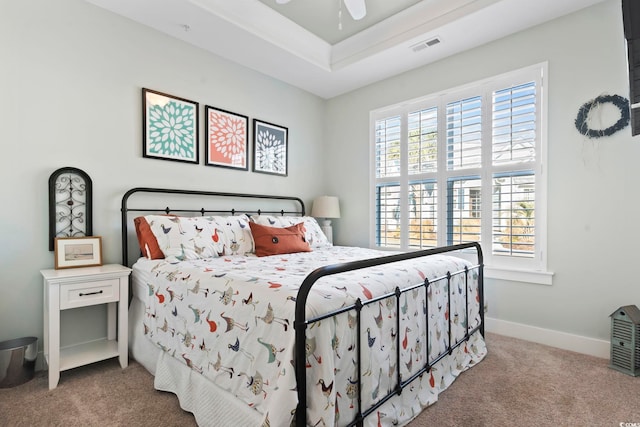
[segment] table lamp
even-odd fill
[[[321,225],[321,227],[329,242],[333,244],[333,233],[330,218],[340,218],[339,198],[333,196],[319,196],[314,199],[311,216],[318,218],[323,218]]]

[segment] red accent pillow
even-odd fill
[[[294,253],[299,252],[310,252],[311,248],[306,240],[302,223],[297,224],[286,228],[275,227],[271,227],[249,222],[255,245],[255,252],[258,257],[280,254]]]
[[[142,255],[147,258],[152,259],[163,259],[165,258],[164,254],[160,248],[149,224],[144,217],[135,217],[134,223],[139,244]]]

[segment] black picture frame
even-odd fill
[[[257,119],[253,119],[253,172],[284,176],[288,176],[288,128],[283,126],[271,123]]]
[[[143,129],[143,157],[150,158],[199,164],[199,103],[194,101],[142,87]]]
[[[205,105],[205,165],[228,168],[247,171],[249,164],[249,117],[244,115],[207,105]]]

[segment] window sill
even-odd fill
[[[523,282],[535,284],[548,285],[548,286],[552,285],[552,281],[554,273],[552,272],[540,271],[524,270],[510,269],[490,267],[485,265],[484,272],[485,278],[513,281]]]

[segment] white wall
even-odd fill
[[[493,318],[603,340],[609,339],[610,315],[620,305],[640,304],[640,287],[634,269],[637,262],[640,231],[635,217],[640,210],[638,167],[640,151],[640,137],[632,138],[629,127],[608,138],[590,140],[578,133],[574,125],[578,109],[583,103],[602,94],[618,94],[629,97],[620,0],[611,0],[475,49],[330,100],[327,109],[326,140],[328,144],[327,161],[325,170],[327,191],[340,197],[344,217],[335,222],[334,233],[337,244],[369,245],[369,217],[369,112],[374,109],[464,84],[543,61],[549,62],[548,166],[549,178],[548,220],[549,224],[548,266],[555,274],[552,286],[492,280],[487,281],[488,315]]]
[[[0,218],[0,341],[30,335],[42,337],[42,279],[38,270],[53,267],[53,254],[48,251],[48,178],[53,171],[64,166],[78,167],[88,173],[93,180],[94,200],[94,234],[103,236],[105,263],[120,263],[120,200],[125,191],[136,186],[151,186],[290,195],[302,197],[309,204],[314,196],[323,193],[323,172],[318,166],[323,158],[324,100],[213,55],[79,0],[0,1],[0,175],[2,184]],[[141,90],[143,86],[199,102],[201,148],[204,136],[204,104],[210,105],[289,127],[289,177],[282,177],[206,166],[143,158]],[[62,322],[68,333],[62,339],[62,344],[98,338],[106,334],[100,308],[95,307],[64,315]]]

